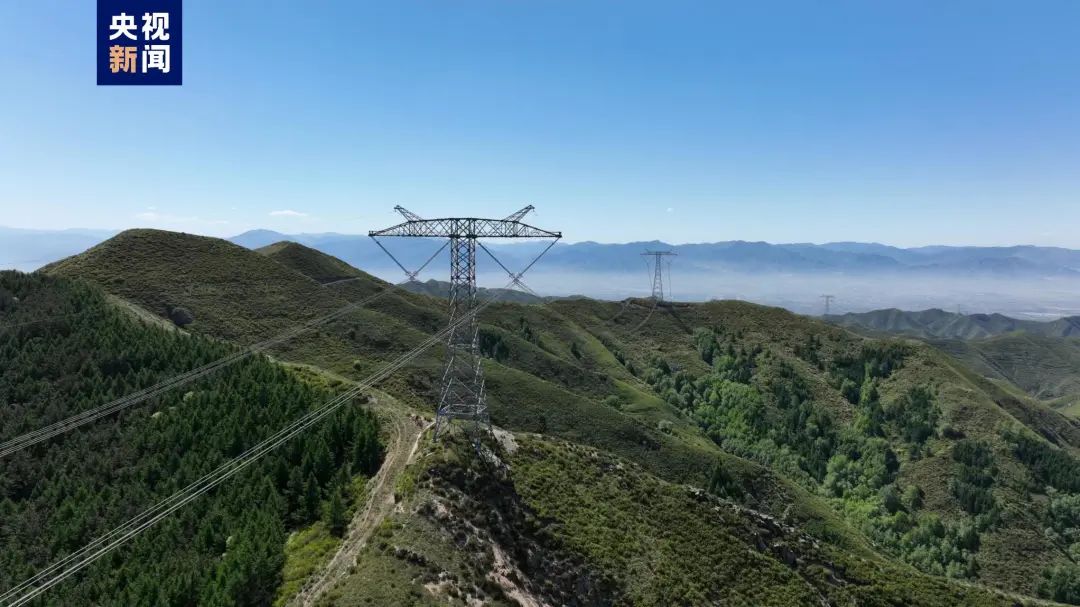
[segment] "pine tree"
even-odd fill
[[[340,488],[334,487],[331,491],[330,499],[326,509],[325,521],[328,528],[333,535],[337,537],[341,537],[345,530],[347,522],[344,501],[342,497],[342,492]]]
[[[302,509],[304,516],[303,520],[308,521],[316,519],[319,513],[320,498],[318,482],[314,475],[310,475],[305,483],[303,504]]]

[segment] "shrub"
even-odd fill
[[[986,442],[967,439],[955,443],[951,456],[956,464],[955,469],[956,477],[950,482],[950,489],[965,511],[977,515],[991,512],[996,506],[996,502],[990,490],[996,470],[992,451]]]
[[[184,327],[194,322],[195,318],[193,314],[187,309],[183,307],[171,307],[169,311],[169,317],[171,321],[179,327]]]
[[[1070,563],[1052,566],[1042,572],[1042,577],[1035,590],[1040,597],[1071,604],[1080,604],[1080,566]]]

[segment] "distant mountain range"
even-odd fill
[[[1080,278],[1080,250],[1022,245],[1006,247],[965,247],[937,246],[901,248],[874,243],[843,242],[820,244],[801,243],[785,244],[738,241],[674,245],[658,241],[615,244],[586,242],[556,245],[544,259],[544,270],[566,270],[596,272],[641,272],[645,266],[639,254],[646,249],[669,249],[677,253],[680,272],[684,272],[809,273],[880,274],[884,272],[936,276],[960,273],[1002,277],[1061,277]],[[284,240],[298,242],[338,257],[354,266],[365,268],[392,267],[392,262],[367,236],[330,233],[289,235],[267,230],[253,230],[231,238],[232,242],[250,248],[258,248]],[[512,263],[525,263],[542,248],[538,243],[496,244],[488,246]],[[405,262],[422,263],[438,247],[395,246],[387,246]]]
[[[1080,316],[1065,317],[1050,321],[1020,320],[1000,314],[965,314],[949,312],[939,309],[932,309],[920,311],[904,311],[896,309],[885,309],[866,312],[826,316],[827,322],[857,330],[902,335],[927,339],[959,339],[964,340],[983,339],[1016,332],[1045,337],[1080,337]]]
[[[81,252],[109,238],[118,232],[110,230],[87,230],[79,229],[57,230],[34,230],[7,228],[0,225],[0,269],[14,269],[29,271],[36,269],[46,264]]]
[[[832,307],[837,313],[892,308],[911,310],[935,308],[967,312],[998,312],[1018,318],[1041,319],[1080,314],[1080,250],[1037,246],[981,247],[938,246],[907,248],[856,242],[775,244],[739,241],[675,245],[652,241],[614,244],[592,242],[558,243],[526,276],[526,284],[542,296],[570,296],[579,294],[595,298],[617,300],[650,295],[652,275],[641,253],[647,249],[670,249],[676,253],[665,273],[665,291],[671,298],[683,301],[737,299],[779,306],[805,314],[821,314],[823,292],[837,295]],[[286,240],[307,246],[393,282],[405,275],[379,246],[366,235],[331,233],[286,234],[269,230],[251,230],[228,240],[253,250]],[[28,271],[93,246],[113,233],[108,231],[70,230],[52,232],[0,229],[0,267]],[[506,273],[486,255],[488,250],[513,272],[523,269],[541,252],[548,242],[492,242],[479,255],[478,271],[481,287],[496,288],[507,285]],[[410,271],[429,263],[420,279],[446,280],[447,251],[431,258],[443,243],[435,240],[386,238],[381,241]]]
[[[646,249],[664,248],[677,252],[680,272],[692,272],[804,273],[811,272],[859,274],[903,273],[907,274],[946,275],[958,273],[1005,277],[1080,277],[1080,250],[1022,245],[1006,247],[933,246],[910,248],[856,242],[771,244],[764,242],[732,241],[675,245],[657,241],[610,244],[589,241],[557,245],[544,258],[544,269],[595,272],[641,272],[645,266],[639,254]],[[0,268],[32,269],[81,251],[114,235],[115,231],[74,229],[53,231],[0,228]],[[396,267],[368,236],[334,233],[286,234],[269,230],[251,230],[227,239],[246,248],[256,249],[282,241],[297,242],[335,256],[354,266],[375,269]],[[526,263],[545,246],[538,243],[492,244],[488,246],[509,263]],[[428,247],[402,244],[387,238],[387,246],[406,264],[420,265],[439,247],[433,243]]]

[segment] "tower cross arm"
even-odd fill
[[[536,209],[533,205],[529,205],[525,207],[505,218],[504,221],[510,221],[519,222],[529,213]]]
[[[561,238],[561,232],[549,231],[514,220],[475,218],[439,218],[410,220],[385,229],[368,232],[371,237],[438,237],[461,238]]]
[[[485,427],[490,431],[490,422],[485,398],[483,369],[480,359],[478,322],[475,315],[479,308],[476,302],[476,250],[481,247],[510,275],[512,285],[523,285],[521,278],[562,236],[561,232],[541,229],[521,221],[534,208],[530,205],[502,219],[467,217],[449,217],[425,219],[400,207],[394,208],[406,221],[385,229],[370,231],[369,235],[381,246],[379,237],[447,238],[450,260],[450,291],[448,299],[451,327],[447,340],[448,354],[436,414],[435,435],[437,439],[443,427],[454,418],[472,423],[474,443],[478,445],[478,430]],[[478,240],[487,238],[525,238],[552,239],[550,243],[521,272],[513,273]],[[412,280],[417,272],[410,272],[398,264]]]
[[[405,208],[400,205],[394,206],[394,210],[400,214],[408,221],[422,221],[421,217]]]

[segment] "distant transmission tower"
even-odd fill
[[[830,311],[831,303],[836,297],[832,295],[821,295],[821,297],[824,301],[824,316],[830,316]]]
[[[515,274],[507,270],[514,284],[521,284],[521,278],[561,237],[561,233],[540,229],[520,222],[534,207],[528,206],[503,219],[489,219],[462,217],[424,219],[398,205],[395,209],[405,218],[406,222],[381,230],[368,232],[378,244],[378,237],[449,238],[450,254],[449,323],[468,315],[469,320],[456,325],[447,337],[449,348],[437,410],[435,433],[436,439],[450,420],[459,419],[470,421],[474,440],[478,439],[480,428],[490,429],[490,420],[485,400],[483,371],[479,354],[476,317],[473,313],[476,307],[476,254],[478,245],[490,255],[495,256],[477,239],[482,238],[553,238],[552,242],[523,270]],[[412,280],[416,274],[407,270],[383,247]],[[504,270],[504,265],[495,259]]]
[[[648,250],[640,255],[653,258],[652,266],[653,264],[652,298],[657,302],[664,302],[663,261],[665,257],[676,256],[677,254],[671,251],[656,251]]]

